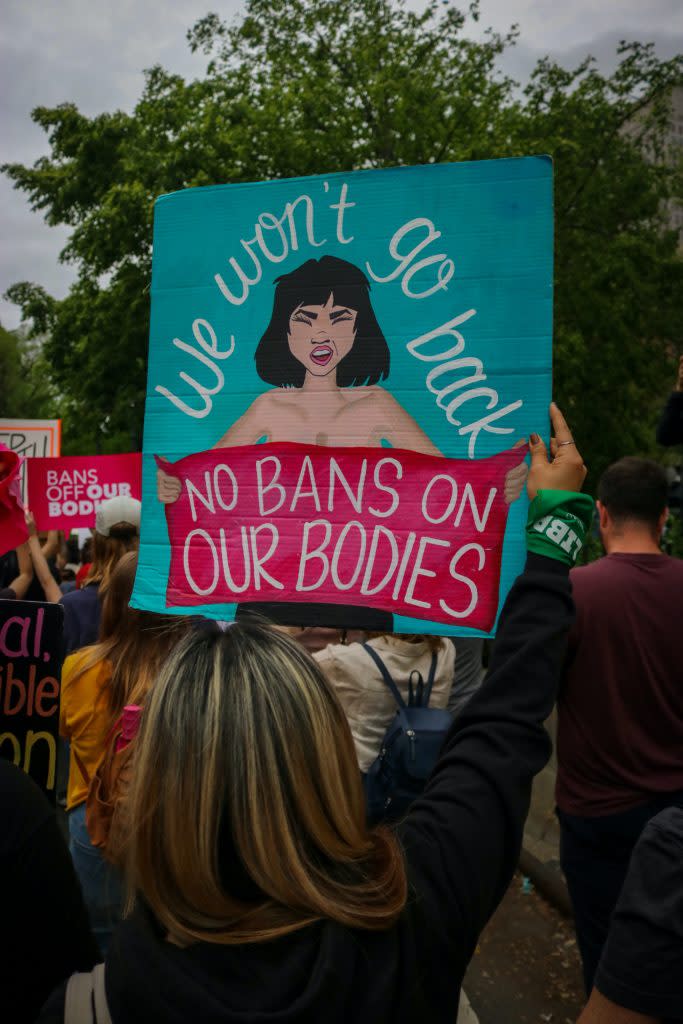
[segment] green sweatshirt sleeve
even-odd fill
[[[526,529],[527,549],[531,552],[556,559],[570,566],[574,565],[583,545],[586,534],[590,528],[593,516],[594,502],[591,496],[581,493],[557,490],[539,490],[536,496],[530,504]]]

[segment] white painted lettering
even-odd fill
[[[478,589],[474,581],[456,571],[460,559],[471,551],[477,552],[478,558],[477,570],[481,571],[485,563],[486,556],[484,548],[476,543],[467,543],[456,552],[451,560],[449,567],[450,574],[455,581],[463,583],[468,588],[470,595],[470,600],[464,610],[456,611],[447,604],[444,599],[440,599],[439,604],[442,610],[454,618],[464,618],[470,615],[476,606],[478,598]]]
[[[426,550],[429,545],[448,548],[451,546],[448,541],[424,536],[420,538],[417,553],[405,595],[404,599],[406,603],[428,609],[431,608],[431,603],[420,600],[414,596],[415,587],[419,578],[423,576],[433,578],[437,575],[435,571],[422,567],[422,561]]]

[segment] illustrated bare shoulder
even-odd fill
[[[297,404],[301,397],[301,389],[297,388],[273,388],[259,396],[255,401],[254,406],[257,402],[262,403],[262,408],[269,408],[280,407],[284,405]]]
[[[293,389],[274,388],[257,396],[244,413],[243,419],[253,422],[257,420],[267,422],[269,416],[275,412],[283,409],[297,406],[297,390]]]
[[[270,391],[259,395],[254,399],[244,412],[227,430],[214,447],[220,447],[249,444],[255,443],[260,436],[269,435],[269,419],[273,414],[275,403],[271,397],[274,392]]]
[[[376,385],[363,385],[355,387],[342,389],[341,393],[346,401],[350,404],[361,402],[366,405],[378,408],[385,408],[384,403],[386,399],[393,403],[393,398],[382,388]]]

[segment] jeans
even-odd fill
[[[570,815],[556,809],[560,825],[560,863],[565,876],[574,913],[577,941],[582,961],[586,995],[590,994],[609,926],[627,871],[632,851],[648,821],[666,807],[673,806],[683,807],[683,791],[665,794],[621,813],[590,818]]]
[[[103,957],[106,955],[113,930],[121,917],[122,897],[122,882],[120,872],[106,861],[100,849],[92,845],[85,823],[85,801],[69,812],[68,816],[70,841],[69,846],[72,858],[80,883],[92,930]]]

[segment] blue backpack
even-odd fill
[[[368,819],[371,824],[398,819],[406,813],[410,805],[421,793],[436,763],[446,734],[453,722],[449,711],[428,707],[436,670],[437,656],[434,652],[426,685],[417,669],[412,671],[409,678],[409,697],[407,705],[381,657],[368,643],[362,646],[375,663],[397,706],[396,716],[385,734],[379,755],[369,768],[364,780],[367,804]]]

